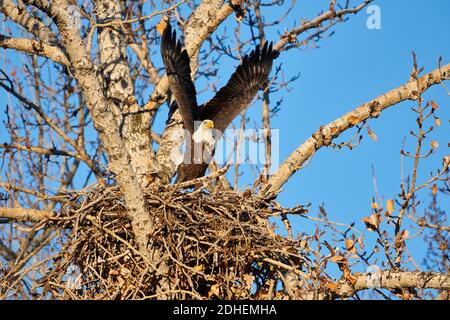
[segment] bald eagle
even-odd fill
[[[273,60],[278,56],[278,52],[272,48],[272,43],[265,43],[262,48],[258,45],[250,54],[245,56],[225,86],[219,90],[210,101],[200,106],[197,103],[195,86],[191,78],[190,60],[186,49],[182,49],[182,43],[176,39],[176,32],[172,30],[171,26],[168,22],[161,37],[161,55],[169,82],[170,89],[174,97],[181,114],[184,128],[191,134],[191,143],[188,143],[184,154],[184,161],[178,166],[176,182],[181,182],[203,176],[212,157],[198,159],[198,156],[194,154],[194,146],[200,144],[203,149],[207,148],[213,153],[215,148],[211,146],[211,139],[209,130],[213,128],[222,133],[238,114],[247,108],[261,87],[266,83],[272,68]],[[195,128],[195,123],[201,123],[199,128]]]

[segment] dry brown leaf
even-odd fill
[[[356,251],[356,249],[354,245],[354,240],[350,239],[345,239],[345,243],[346,249],[352,253],[355,253]]]
[[[446,167],[450,166],[450,156],[448,155],[444,157],[443,160],[444,166]]]
[[[388,199],[386,203],[386,207],[389,214],[390,216],[394,211],[394,200],[390,199]]]
[[[431,191],[432,191],[432,195],[435,195],[433,196],[437,195],[438,191],[438,189],[437,184],[434,184]]]
[[[435,140],[432,140],[431,142],[431,146],[433,149],[437,149],[439,147],[439,143]]]
[[[441,123],[441,119],[440,118],[436,118],[435,121],[436,126],[439,127],[440,127]]]
[[[363,236],[362,234],[361,236],[357,238],[357,241],[359,245],[361,250],[362,250],[364,249]]]
[[[447,242],[448,241],[444,240],[441,242],[440,243],[439,249],[443,251],[447,250],[448,247]]]
[[[398,248],[402,248],[405,240],[407,239],[409,235],[409,231],[407,230],[403,230],[403,231],[398,233],[395,239],[395,247]]]
[[[367,229],[370,231],[374,231],[378,230],[380,224],[382,220],[382,218],[380,214],[379,213],[375,213],[367,217],[363,218],[363,220],[362,220],[365,224]]]
[[[435,110],[436,110],[440,107],[433,101],[430,101],[431,107]]]
[[[326,285],[327,288],[332,291],[337,291],[337,290],[339,287],[337,283],[333,282],[328,282]]]

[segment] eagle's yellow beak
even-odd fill
[[[204,123],[205,128],[212,129],[214,128],[214,122],[211,120],[204,120],[203,125]]]

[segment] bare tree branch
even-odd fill
[[[337,297],[349,297],[358,291],[373,288],[393,289],[412,288],[450,290],[450,274],[445,274],[434,272],[421,272],[417,271],[411,272],[386,270],[381,272],[378,274],[355,274],[356,282],[352,285],[344,280],[338,281],[336,289],[332,290]]]
[[[46,57],[52,60],[57,63],[67,66],[69,63],[67,58],[61,50],[60,48],[46,44],[42,42],[30,39],[16,38],[9,37],[4,35],[0,35],[0,47],[12,49],[32,54],[37,54],[41,56]]]
[[[26,30],[32,34],[45,43],[55,43],[56,37],[49,27],[47,27],[44,23],[28,13],[25,8],[19,5],[14,4],[11,0],[2,0],[0,3],[0,10],[7,16],[20,25]]]
[[[52,216],[53,212],[49,211],[33,209],[21,208],[4,208],[0,207],[0,218],[6,218],[11,219],[15,221],[30,222],[39,222]]]

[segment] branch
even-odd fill
[[[419,95],[419,91],[422,93],[432,86],[450,79],[450,63],[437,69],[423,76],[419,80],[418,89],[416,81],[411,81],[392,90],[378,97],[371,101],[360,106],[328,124],[319,128],[311,137],[302,144],[287,158],[270,178],[267,183],[270,186],[268,191],[278,193],[282,187],[294,173],[300,169],[304,163],[314,155],[321,147],[329,145],[333,139],[337,137],[348,129],[371,118],[377,118],[384,110],[405,100],[416,100]]]
[[[106,150],[111,170],[116,174],[116,179],[124,196],[127,210],[131,219],[136,242],[141,252],[146,255],[147,251],[148,235],[153,231],[153,223],[135,173],[131,165],[130,156],[127,152],[114,112],[113,104],[109,104],[98,78],[98,74],[84,43],[80,37],[79,30],[71,27],[70,22],[71,14],[67,9],[70,3],[66,0],[53,0],[52,13],[62,37],[61,39],[73,68],[73,74],[84,95],[86,104],[95,127]]]
[[[4,143],[0,145],[0,149],[5,149],[7,153],[10,149],[14,149],[16,150],[32,152],[38,154],[49,156],[53,155],[55,156],[59,156],[72,157],[82,161],[85,160],[80,155],[69,151],[61,150],[53,148],[49,149],[37,146],[28,146],[15,143],[10,144]]]
[[[129,154],[132,168],[135,173],[141,187],[144,188],[151,182],[152,178],[151,172],[156,171],[157,166],[150,136],[148,133],[148,123],[141,121],[141,116],[138,104],[134,95],[134,81],[131,75],[127,54],[127,39],[126,32],[123,28],[115,27],[107,27],[108,23],[100,23],[98,28],[97,43],[100,58],[100,62],[98,66],[101,73],[100,81],[103,88],[109,105],[116,116],[116,120],[121,132],[126,152]],[[124,7],[118,2],[108,2],[95,0],[94,3],[94,10],[97,16],[97,20],[101,22],[113,20],[113,21],[119,21],[123,14]]]
[[[28,39],[20,38],[14,38],[3,35],[0,35],[0,47],[5,48],[13,49],[24,52],[32,54],[36,54],[41,56],[46,57],[60,64],[67,66],[69,65],[69,61],[62,51],[57,47],[48,45],[40,41]]]
[[[0,79],[0,86],[10,93],[29,108],[33,109],[47,124],[51,128],[67,143],[71,145],[78,153],[81,160],[85,162],[88,167],[94,172],[97,177],[102,177],[103,173],[100,167],[89,156],[83,148],[79,146],[77,142],[69,137],[60,127],[57,123],[44,112],[41,107],[29,100],[25,97],[17,92],[12,86],[12,84],[9,80],[4,72],[0,71],[6,79]],[[10,83],[10,87],[6,85],[1,81],[4,80]]]
[[[188,0],[181,0],[181,1],[175,4],[168,8],[164,9],[163,10],[154,12],[148,15],[131,19],[123,20],[118,19],[107,23],[97,23],[92,26],[92,29],[99,27],[123,26],[125,24],[134,24],[132,23],[148,20],[153,18],[156,16],[166,13],[175,9],[179,6],[187,1]]]
[[[316,28],[321,27],[324,22],[329,21],[342,20],[342,17],[349,14],[355,14],[359,12],[374,1],[372,0],[367,0],[358,6],[353,8],[347,8],[337,11],[334,10],[334,6],[330,7],[330,10],[322,14],[311,20],[302,23],[300,27],[292,29],[290,32],[287,32],[282,36],[280,41],[274,45],[274,49],[280,51],[285,50],[284,46],[288,44],[296,41],[297,36],[308,30]]]
[[[205,185],[207,182],[220,177],[226,174],[231,165],[227,163],[227,165],[220,169],[214,172],[209,175],[187,181],[180,183],[174,185],[173,188],[176,189],[180,189],[202,184]]]
[[[17,221],[26,222],[39,222],[43,220],[52,216],[53,212],[49,211],[33,209],[21,208],[0,208],[0,218],[5,218]]]
[[[0,3],[0,11],[27,30],[29,32],[33,34],[42,41],[48,43],[53,43],[56,41],[56,37],[52,30],[48,27],[41,21],[37,18],[29,14],[29,12],[24,8],[19,5],[14,4],[11,0],[2,0]]]
[[[65,203],[69,202],[69,201],[66,196],[63,195],[59,196],[50,196],[43,193],[16,185],[12,185],[11,183],[3,182],[0,181],[0,188],[5,189],[3,190],[9,191],[11,190],[20,192],[28,194],[41,199],[46,200],[56,201],[61,203]]]
[[[349,297],[358,291],[373,288],[375,287],[390,290],[408,288],[425,288],[429,289],[450,290],[450,274],[445,274],[434,272],[421,272],[417,271],[411,272],[407,272],[386,270],[381,272],[378,274],[355,274],[356,281],[352,287],[346,280],[341,280],[334,285],[338,286],[332,290],[333,294],[337,297]]]

